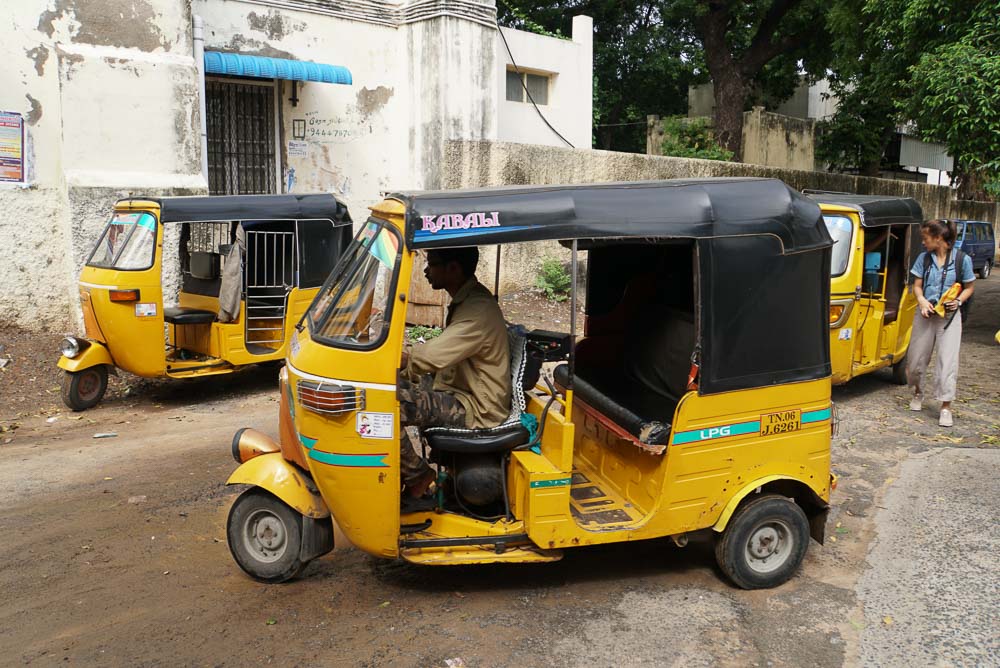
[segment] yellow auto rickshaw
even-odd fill
[[[86,337],[67,337],[61,342],[58,366],[65,371],[61,395],[68,408],[81,411],[97,404],[106,392],[109,372],[119,368],[143,377],[191,378],[232,372],[246,365],[283,360],[289,335],[352,237],[352,225],[346,206],[329,194],[196,197],[137,197],[117,201],[110,219],[88,257],[78,283]],[[180,288],[176,306],[164,306],[163,250],[165,225],[178,226]]]
[[[909,344],[916,304],[909,278],[909,269],[922,249],[920,242],[920,225],[924,218],[919,203],[910,198],[834,193],[806,193],[819,204],[834,244],[831,265],[830,339],[833,384],[842,384],[857,376],[891,366],[893,382],[905,385],[905,357]]]
[[[827,332],[831,242],[818,205],[773,179],[709,179],[395,194],[376,206],[293,335],[280,381],[279,439],[241,429],[232,440],[233,457],[241,464],[226,483],[250,485],[235,501],[228,516],[227,541],[237,564],[251,577],[268,583],[291,579],[312,559],[333,549],[333,519],[356,547],[377,556],[429,565],[555,561],[570,547],[668,537],[682,547],[696,531],[715,536],[717,560],[726,575],[743,588],[776,587],[796,573],[811,537],[822,543],[831,490],[830,446],[833,421]],[[573,314],[568,333],[510,331],[513,393],[510,417],[496,428],[479,430],[425,429],[430,460],[438,463],[437,491],[430,508],[401,510],[399,401],[396,394],[410,282],[417,250],[454,246],[499,245],[557,239],[570,248],[575,280],[581,250],[587,251],[586,318],[580,339]],[[555,370],[536,383],[539,362]],[[577,280],[573,281],[570,313],[576,314]]]

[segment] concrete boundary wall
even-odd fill
[[[779,178],[794,188],[911,197],[921,204],[926,218],[960,218],[990,221],[997,230],[1000,217],[1000,204],[954,200],[951,187],[840,174],[778,168],[738,163],[566,148],[498,142],[451,141],[446,143],[441,186],[448,189],[510,185],[580,183],[688,178],[745,176]],[[503,250],[501,289],[506,291],[530,287],[543,257],[568,257],[564,249],[552,242],[543,252],[512,246]],[[493,253],[484,253],[478,274],[493,283]]]

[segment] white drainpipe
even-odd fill
[[[202,174],[207,187],[208,181],[207,125],[206,110],[205,72],[204,57],[204,30],[202,17],[193,15],[193,45],[194,57],[198,73],[201,146],[201,162]]]

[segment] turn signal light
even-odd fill
[[[134,302],[140,300],[140,291],[137,289],[132,289],[130,290],[110,290],[109,293],[111,302]]]
[[[829,322],[832,324],[838,321],[843,315],[846,307],[842,304],[834,304],[830,306]]]

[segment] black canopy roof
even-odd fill
[[[394,193],[388,197],[401,201],[407,208],[407,244],[412,248],[463,246],[543,240],[629,238],[713,238],[739,236],[772,236],[780,240],[783,254],[819,249],[832,245],[817,204],[775,179],[743,178],[716,178],[576,185],[521,186],[468,190]]]
[[[852,208],[862,213],[861,219],[863,227],[872,227],[905,224],[918,224],[923,222],[923,213],[920,205],[915,199],[890,196],[864,195],[833,193],[808,193],[807,196],[819,203],[837,205]]]
[[[315,219],[330,220],[336,225],[352,223],[346,205],[330,194],[283,194],[274,195],[195,196],[191,197],[133,197],[120,202],[140,200],[157,202],[161,209],[160,221],[164,223],[185,222],[201,222],[231,220],[298,220]]]

